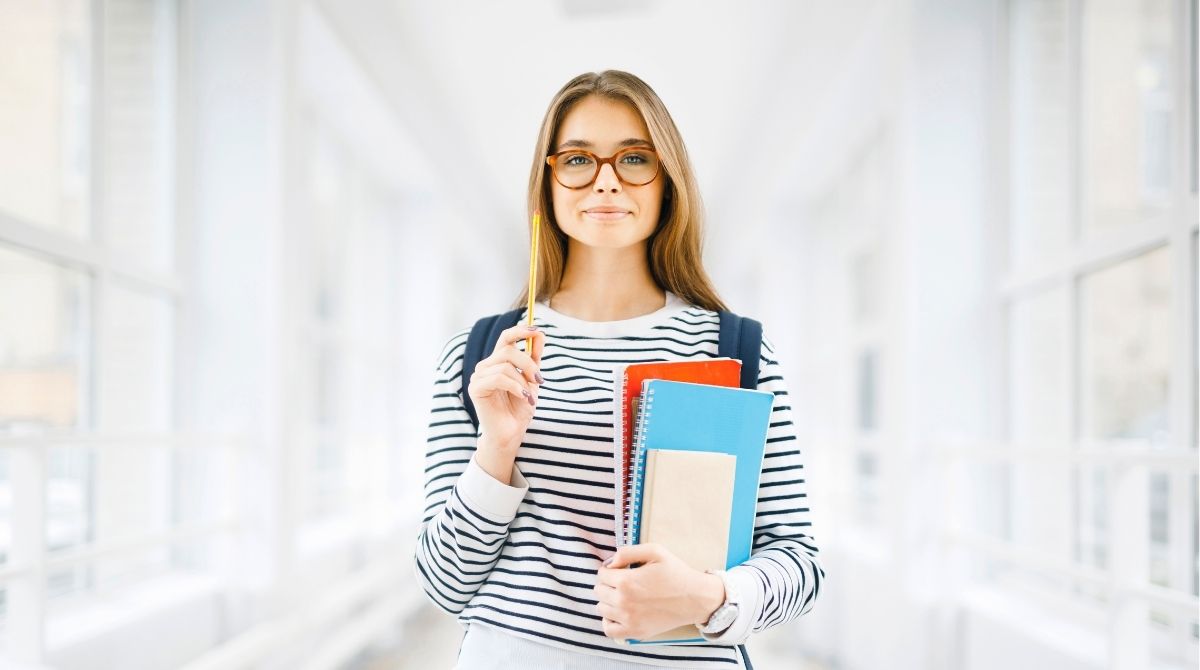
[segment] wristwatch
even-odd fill
[[[707,635],[716,635],[726,630],[738,616],[740,599],[739,594],[724,570],[707,569],[705,573],[718,575],[724,584],[725,596],[725,602],[713,612],[708,621],[699,627],[700,632]]]

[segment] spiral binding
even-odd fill
[[[618,547],[628,544],[629,512],[629,495],[628,478],[625,473],[628,457],[625,453],[623,440],[625,427],[630,426],[631,436],[635,432],[629,422],[630,405],[624,398],[624,390],[627,385],[627,375],[623,373],[620,380],[620,416],[621,422],[617,434],[617,439],[621,441],[621,446],[618,451],[619,463],[619,476],[625,478],[621,483],[620,515],[617,520],[619,527]]]
[[[648,417],[652,408],[654,389],[651,388],[643,394],[639,409],[639,415],[632,438],[633,463],[630,469],[629,480],[626,485],[627,495],[624,506],[624,520],[625,526],[628,530],[627,543],[631,544],[639,540],[640,514],[635,514],[632,503],[641,499],[641,489],[643,481],[642,471],[645,466],[642,444]]]

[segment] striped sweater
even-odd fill
[[[478,438],[460,395],[468,328],[451,336],[437,362],[426,458],[425,507],[415,554],[416,575],[432,602],[470,626],[486,626],[545,645],[649,666],[734,668],[738,665],[735,645],[755,633],[793,619],[811,610],[824,575],[811,534],[804,465],[795,433],[789,395],[773,345],[763,336],[758,387],[775,395],[760,484],[751,560],[728,571],[743,600],[740,617],[720,636],[706,636],[711,644],[690,646],[629,646],[604,636],[593,590],[600,563],[614,552],[613,368],[618,364],[718,356],[718,313],[687,304],[668,291],[666,305],[656,312],[621,321],[589,322],[562,315],[540,302],[533,321],[546,332],[537,407],[518,452],[510,485],[501,483],[481,469],[472,457]]]

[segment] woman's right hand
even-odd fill
[[[515,455],[533,415],[540,384],[540,362],[545,339],[544,331],[530,329],[523,323],[502,332],[491,355],[479,362],[471,375],[468,391],[476,409],[481,431],[480,448],[487,444],[497,446]],[[527,338],[533,338],[532,352],[528,353],[517,348],[517,343]]]

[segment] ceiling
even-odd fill
[[[566,81],[581,72],[615,68],[636,73],[659,93],[683,134],[709,211],[741,211],[739,204],[758,197],[762,172],[781,169],[803,142],[865,22],[878,0],[842,0],[835,2],[738,2],[533,0],[521,2],[354,0],[326,0],[320,7],[385,93],[402,121],[435,160],[436,168],[461,199],[467,219],[486,218],[480,226],[523,229],[524,193],[535,136],[549,100]]]

